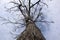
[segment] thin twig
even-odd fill
[[[42,2],[40,3],[42,3],[48,7],[48,5],[46,3]]]
[[[21,0],[18,1],[22,4]]]
[[[12,2],[8,2],[11,3],[15,4],[19,5],[20,4],[13,1],[10,1]]]
[[[44,20],[45,21],[40,20],[39,21],[35,21],[35,22],[39,22],[48,23],[55,23],[53,21],[49,21],[51,22]]]
[[[17,6],[13,6],[15,7],[8,8],[6,9],[10,10],[16,7],[19,7]]]

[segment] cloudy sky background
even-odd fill
[[[44,10],[48,10],[46,11],[48,18],[49,19],[54,21],[54,23],[51,23],[49,27],[48,25],[49,29],[49,31],[45,34],[44,34],[47,40],[60,40],[60,0],[56,0],[48,1],[50,0],[46,0],[44,1],[48,4],[48,8]],[[12,26],[14,25],[10,24],[6,25],[1,25],[2,21],[0,21],[0,40],[13,40],[12,35],[11,37],[10,31],[12,30]],[[4,7],[7,3],[8,2],[11,0],[0,0],[0,16],[5,17],[5,18],[11,16],[8,12],[5,11]],[[22,30],[24,28],[21,28],[21,32]],[[35,1],[37,0],[33,0]],[[12,15],[12,17],[13,17],[13,16]]]

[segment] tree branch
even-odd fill
[[[29,12],[25,4],[24,6],[23,6],[20,0],[19,0],[20,4],[12,1],[9,3],[13,3],[18,5],[13,7],[12,7],[8,9],[8,10],[12,11],[10,10],[16,7],[18,7],[18,8],[24,17],[26,17],[26,15],[24,15],[23,10],[20,8],[23,7],[24,8],[25,6],[27,13]]]
[[[25,7],[28,14],[28,12],[29,12],[25,4],[24,6],[21,7]]]
[[[40,3],[42,3],[48,7],[48,5],[46,3],[42,2]]]
[[[7,10],[10,10],[16,7],[19,7],[17,6],[13,6],[15,7],[7,8]]]
[[[19,5],[20,4],[13,1],[10,1],[12,2],[8,2],[11,3],[15,4]]]
[[[29,11],[28,16],[30,16],[30,6],[31,0],[29,0]]]
[[[33,21],[36,21],[39,17],[40,16],[43,14],[41,13],[42,7],[41,9],[40,7],[39,12],[35,20]]]
[[[25,25],[16,21],[14,22],[8,19],[4,18],[0,16],[0,17],[2,20],[3,21],[7,21],[1,24],[8,24],[9,23],[14,24],[18,24]]]
[[[31,8],[40,2],[47,6],[48,8],[48,5],[46,3],[42,2],[41,1],[42,0],[37,1],[36,3],[29,7]]]
[[[21,0],[18,1],[22,4]]]
[[[34,15],[37,10],[38,4],[35,9],[34,13]]]
[[[34,4],[31,6],[29,7],[31,8],[40,2],[42,0],[37,1],[35,4]]]
[[[55,23],[53,21],[49,21],[51,22],[44,20],[45,21],[40,20],[39,21],[35,21],[35,22],[39,22],[48,23]]]

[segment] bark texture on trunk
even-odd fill
[[[47,40],[45,38],[41,32],[41,30],[37,27],[33,21],[31,21],[26,24],[26,28],[17,39],[18,40]]]

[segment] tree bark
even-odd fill
[[[26,25],[26,28],[17,39],[18,40],[46,40],[42,33],[41,32],[41,31],[36,25],[33,21],[29,21]]]

